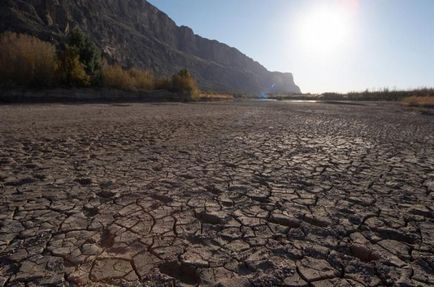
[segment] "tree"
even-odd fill
[[[44,87],[49,87],[55,84],[56,80],[55,75],[56,75],[57,61],[55,46],[50,43],[41,40],[30,35],[12,33],[11,31],[0,34],[0,86],[21,86]]]
[[[80,62],[80,57],[77,50],[71,47],[67,47],[61,54],[59,58],[60,65],[59,66],[59,71],[60,77],[63,83],[69,86],[89,86],[91,82],[90,76],[86,73],[84,64]]]
[[[86,74],[92,78],[93,80],[97,80],[100,76],[101,70],[101,54],[99,50],[89,37],[82,32],[79,28],[74,28],[71,32],[69,36],[67,45],[69,49],[75,50],[79,57],[79,61],[83,64]]]

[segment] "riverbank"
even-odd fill
[[[0,104],[31,103],[93,103],[116,102],[185,102],[192,101],[191,96],[172,92],[164,90],[144,91],[127,91],[112,89],[101,88],[101,89],[92,88],[68,89],[65,88],[61,89],[7,89],[0,90]],[[195,101],[215,101],[230,100],[234,98],[231,95],[221,94],[211,94],[203,93],[196,97]]]

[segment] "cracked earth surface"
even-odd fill
[[[0,107],[0,286],[383,286],[434,286],[434,280],[434,119],[390,104],[342,105],[303,103],[246,102],[242,103],[93,105],[29,105]]]

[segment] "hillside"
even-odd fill
[[[118,62],[126,66],[136,66],[149,69],[160,75],[170,75],[183,68],[188,68],[197,79],[201,88],[209,90],[258,94],[265,92],[301,92],[294,82],[292,74],[286,73],[270,72],[261,65],[234,48],[228,46],[217,41],[203,38],[195,34],[189,27],[179,26],[165,14],[145,0],[34,0],[3,0],[0,4],[0,31],[12,31],[28,33],[56,43],[61,43],[70,30],[77,26],[90,36],[104,53],[105,57],[110,61]]]

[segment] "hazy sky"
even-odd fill
[[[388,87],[404,89],[426,86],[434,86],[434,0],[150,0],[150,2],[166,13],[179,25],[189,26],[198,34],[205,37],[218,40],[236,48],[259,62],[270,70],[293,72],[296,82],[304,92],[349,91]]]

